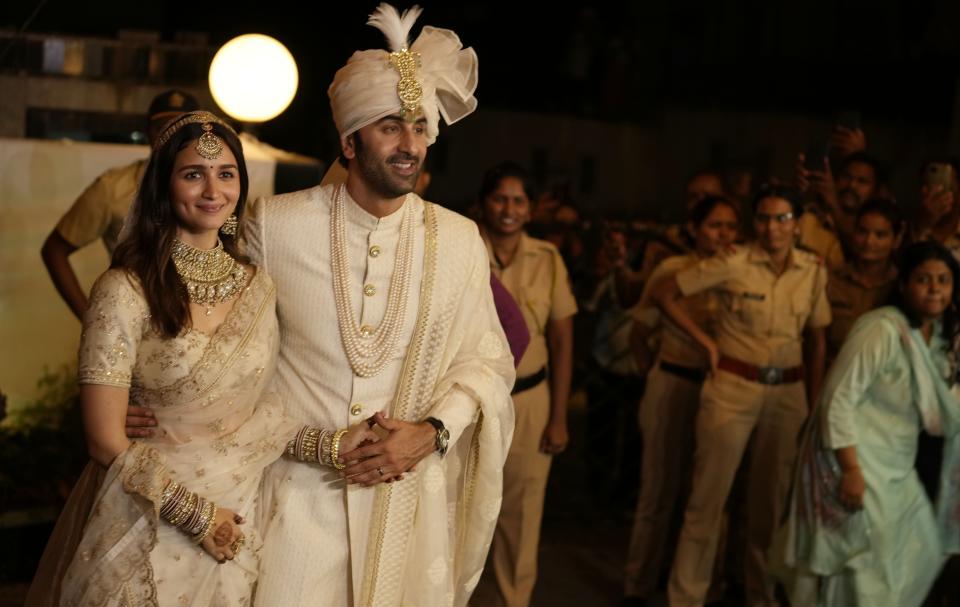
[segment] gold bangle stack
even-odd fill
[[[188,490],[177,482],[171,480],[163,490],[160,512],[160,516],[172,525],[179,528],[192,537],[194,543],[201,543],[213,530],[217,509],[214,502],[207,500]]]
[[[333,462],[331,458],[332,440],[333,434],[327,430],[323,430],[321,434],[319,447],[318,448],[318,457],[321,463],[328,466],[333,466]]]
[[[287,443],[285,453],[290,457],[302,462],[313,463],[318,463],[329,466],[333,466],[332,445],[334,435],[329,430],[313,427],[303,426],[294,438]]]
[[[335,469],[340,470],[344,469],[346,465],[338,461],[339,456],[340,442],[342,438],[348,431],[347,429],[341,429],[334,433],[331,442],[330,454],[331,464]]]

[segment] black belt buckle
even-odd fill
[[[783,383],[784,369],[777,367],[761,367],[759,370],[758,382],[766,385],[777,385]]]

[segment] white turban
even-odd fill
[[[419,53],[420,63],[414,76],[422,88],[420,107],[427,126],[427,144],[432,144],[436,140],[440,114],[447,124],[452,124],[473,112],[477,106],[477,101],[473,94],[477,86],[478,58],[472,48],[464,49],[457,35],[450,30],[425,26],[416,41],[408,48],[410,52]],[[328,90],[334,120],[340,136],[344,137],[382,118],[401,112],[401,102],[396,89],[401,76],[390,60],[390,53],[384,50],[365,50],[355,52],[344,67],[338,70]],[[406,49],[407,35],[421,9],[414,7],[400,16],[392,6],[382,3],[367,23],[384,31],[393,51]]]

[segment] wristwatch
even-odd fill
[[[435,443],[436,450],[442,458],[446,453],[449,445],[450,433],[439,419],[433,417],[429,417],[424,420],[433,426],[437,433]]]

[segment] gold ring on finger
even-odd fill
[[[235,556],[241,549],[245,542],[245,537],[241,535],[232,543],[230,547]]]
[[[380,466],[379,465],[376,469],[379,475],[382,476],[384,475],[384,472],[382,467]]]

